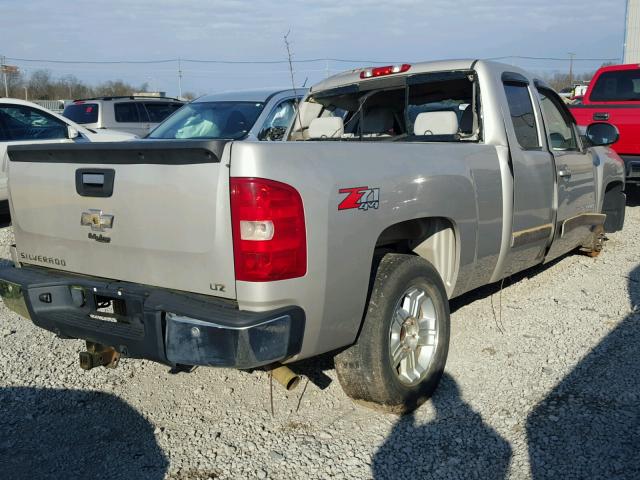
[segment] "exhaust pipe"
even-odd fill
[[[292,391],[299,385],[301,378],[288,367],[283,365],[281,365],[272,369],[271,372],[272,377],[279,383],[288,391]]]

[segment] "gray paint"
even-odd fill
[[[604,185],[625,179],[618,157],[607,148],[590,149],[575,159],[583,177],[564,198],[557,188],[555,159],[549,151],[536,92],[532,91],[542,148],[536,152],[524,152],[514,147],[514,137],[501,78],[504,70],[523,74],[533,86],[533,77],[514,67],[482,61],[473,65],[479,77],[484,133],[482,143],[324,142],[235,142],[226,144],[221,164],[180,167],[133,165],[116,165],[118,187],[128,195],[111,199],[119,240],[106,247],[87,242],[79,228],[80,208],[105,208],[103,199],[71,199],[74,165],[38,164],[37,169],[12,163],[11,192],[18,250],[36,249],[46,255],[66,255],[79,272],[204,293],[210,282],[230,284],[226,296],[236,299],[241,310],[262,311],[295,304],[304,309],[307,321],[301,353],[293,359],[307,357],[350,344],[356,337],[365,308],[372,258],[378,237],[388,227],[407,220],[433,218],[447,219],[453,225],[454,245],[444,245],[444,251],[454,252],[453,267],[446,280],[450,298],[543,261],[563,215],[583,209],[594,199],[590,210],[600,212]],[[308,241],[308,268],[305,277],[275,282],[234,282],[229,205],[229,175],[269,178],[295,186],[303,199]],[[378,210],[338,210],[341,187],[380,187],[380,202]],[[471,68],[472,60],[415,64],[409,73]],[[551,224],[550,235],[512,249],[514,235]],[[312,88],[313,92],[359,81],[358,70],[330,78]],[[423,254],[439,244],[426,242],[415,249]],[[579,245],[583,239],[577,238],[573,244],[561,244],[562,252]],[[117,224],[129,208],[134,214]],[[445,233],[439,243],[453,237]],[[565,200],[569,209],[558,208]]]

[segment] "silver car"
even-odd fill
[[[264,89],[251,91],[227,92],[203,96],[185,106],[156,128],[147,138],[152,139],[202,139],[267,140],[273,141],[282,140],[295,115],[297,104],[306,93],[307,89]]]

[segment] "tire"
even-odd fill
[[[449,303],[443,283],[434,267],[424,259],[410,255],[388,254],[383,257],[375,274],[371,294],[362,328],[356,343],[335,357],[335,363],[338,380],[347,395],[370,406],[397,413],[408,413],[424,403],[434,392],[443,373],[448,352],[450,329]]]

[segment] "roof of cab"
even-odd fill
[[[272,88],[270,89],[263,89],[240,91],[227,91],[203,96],[193,101],[196,102],[229,101],[267,102],[273,95],[283,93],[289,93],[293,95],[294,91],[292,88]],[[297,88],[295,91],[298,95],[303,95],[307,93],[308,88]]]
[[[461,59],[459,60],[447,60],[410,63],[410,69],[404,73],[393,74],[393,76],[409,76],[414,74],[455,70],[469,70],[476,64],[482,63],[490,68],[502,68],[506,65],[493,61],[470,59]],[[312,93],[325,90],[348,85],[375,80],[381,77],[376,77],[364,79],[360,79],[360,73],[376,66],[368,66],[347,71],[330,77],[312,86],[310,90]],[[509,65],[509,70],[520,73],[525,73],[521,68]],[[404,62],[398,62],[394,65],[402,65]]]

